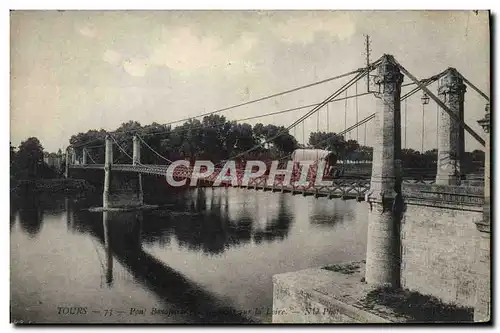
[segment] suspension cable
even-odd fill
[[[265,140],[265,142],[258,144],[251,148],[241,153],[234,156],[229,159],[234,159],[244,155],[274,140],[290,129],[322,108],[322,107],[335,98],[340,94],[346,89],[357,81],[365,76],[372,68],[368,68],[355,76],[355,77],[351,79],[339,89],[327,98],[317,106],[303,116],[281,131],[276,135],[269,139]],[[377,63],[380,61],[378,59]]]
[[[465,130],[478,141],[481,145],[485,146],[485,141],[462,119],[454,113],[437,97],[424,85],[419,82],[417,78],[413,76],[410,72],[394,59],[396,65],[398,66],[403,73],[413,81],[423,90],[439,105],[440,105],[443,110],[444,111],[459,124],[461,128]]]
[[[249,120],[262,117],[288,112],[290,112],[306,108],[320,105],[322,103],[317,103],[294,108],[283,110],[268,114],[249,117],[241,119],[234,121],[240,121]],[[366,123],[370,120],[374,118],[375,114],[373,113],[368,117],[349,127],[350,128],[345,127],[345,129],[338,134],[343,135],[345,140],[346,133],[350,133],[351,130],[363,124],[365,125],[365,145],[366,143]],[[405,101],[405,149],[407,144],[407,106],[406,99],[413,94],[407,94],[400,98]],[[144,144],[152,151],[157,155],[171,164],[172,162],[171,160],[167,159],[157,152],[149,145],[145,141],[141,136],[137,135]],[[336,99],[334,99],[330,102],[345,100],[347,105],[347,99],[354,98],[365,95],[372,94],[371,92],[367,93],[363,93]],[[305,123],[306,122],[302,121],[303,143],[306,147],[305,132]],[[211,125],[208,127],[212,127],[219,126],[225,124],[225,123],[220,123]],[[103,147],[105,145],[99,145],[95,146],[87,147],[88,149],[93,148]],[[151,132],[144,135],[153,135],[160,132]],[[420,80],[423,81],[428,81],[427,84],[431,84],[430,79]],[[204,128],[208,126],[201,126],[193,129]],[[294,133],[294,137],[296,137],[295,126],[293,127]],[[326,103],[328,111],[329,105]],[[327,119],[329,115],[327,111]],[[130,158],[130,155],[126,154],[129,158]],[[346,90],[346,96],[347,94],[347,88]],[[329,121],[327,121],[327,122],[329,126]],[[116,141],[113,136],[113,140]],[[160,133],[164,133],[164,131]]]
[[[109,135],[114,142],[121,151],[128,157],[133,161],[133,158],[120,146],[114,137],[110,134]]]
[[[255,116],[233,120],[233,121],[238,122],[271,116],[303,109],[317,106],[322,103],[313,103],[315,104],[310,104],[278,111]],[[329,103],[360,97],[372,94],[372,92],[366,92],[348,96],[346,91],[346,97],[337,98],[330,101]],[[148,136],[171,132],[171,128],[166,130],[157,131],[153,132],[143,133],[142,136]],[[221,125],[223,125],[227,122],[222,122],[217,124],[213,124],[209,126],[201,125],[197,127],[191,129],[205,128],[210,127],[215,127]],[[89,149],[94,148],[105,147],[104,143],[99,145],[91,146],[85,146]],[[98,141],[104,139],[97,138],[89,141],[88,143]],[[74,146],[75,148],[80,147],[86,144],[81,144]],[[123,133],[129,133],[127,132],[120,132]],[[112,133],[118,133],[116,131]]]
[[[266,96],[253,100],[220,109],[213,111],[205,113],[192,117],[181,119],[163,124],[165,126],[186,121],[190,119],[202,117],[214,114],[244,106],[259,102],[294,92],[329,82],[335,80],[340,79],[352,75],[361,73],[365,71],[365,68],[361,68],[342,74],[319,81],[308,84],[284,91]],[[133,129],[126,132],[133,133],[141,129]],[[85,143],[74,147],[79,147],[88,143]],[[110,133],[116,133],[120,131],[107,132]]]
[[[241,106],[246,105],[279,96],[324,83],[358,73],[362,72],[365,69],[357,69],[357,70],[330,78],[293,89],[265,97],[229,107],[200,115],[171,122],[164,124],[165,126],[200,117],[235,108]],[[419,82],[429,84],[433,82],[438,78],[442,76],[445,72],[444,70],[442,73],[419,81]],[[489,98],[459,73],[463,80],[475,90],[479,92],[483,97],[489,100]],[[101,138],[97,138],[78,145],[74,145],[73,148],[77,148],[99,140],[104,140]],[[410,96],[421,89],[417,87],[401,98]],[[331,102],[346,99],[345,107],[347,110],[347,99],[356,97],[357,96],[347,97],[347,92],[346,93],[346,98],[336,99]],[[347,128],[347,115],[345,114],[344,129]],[[160,132],[154,132],[142,135],[152,135],[155,133],[163,133],[167,131],[162,131]],[[402,87],[416,84],[414,82],[401,85]],[[134,132],[141,129],[135,129],[123,132],[123,133]],[[99,145],[88,147],[86,148],[92,148],[101,147],[105,145]],[[369,94],[373,92],[367,92],[357,95],[361,96]],[[319,105],[319,102],[318,104],[301,107],[304,108]],[[121,131],[117,130],[109,133],[117,133]],[[375,62],[372,67],[376,65]],[[264,118],[266,115],[262,115]]]
[[[322,103],[313,103],[315,104],[310,104],[269,113],[234,120],[232,121],[238,122],[256,119],[295,111],[320,105]],[[345,100],[368,95],[372,94],[372,92],[368,92],[360,93],[357,96],[353,95],[347,96],[347,90],[346,92],[346,97],[337,98],[332,100],[327,104],[327,108],[329,107],[329,103]],[[226,122],[222,122],[214,124],[208,126],[204,125],[201,125],[197,127],[186,129],[187,130],[207,128],[219,126],[226,124]],[[141,135],[145,137],[147,136],[160,134],[169,132],[172,130],[167,130],[158,131],[154,132],[144,133]],[[90,146],[84,146],[88,149],[104,147],[106,144],[102,144],[98,145]],[[104,139],[97,138],[90,141],[91,142],[96,141]],[[83,145],[81,144],[74,147],[80,147]],[[329,111],[326,115],[329,116]]]
[[[352,125],[348,128],[342,131],[337,134],[338,136],[342,136],[347,132],[351,131],[359,126],[360,126],[367,123],[373,119],[375,118],[375,113],[374,113],[363,119],[356,124]],[[329,140],[331,138],[326,138],[318,143],[318,145],[319,145]],[[293,152],[281,158],[280,160],[282,160],[292,155],[293,153]]]
[[[90,154],[90,153],[87,149],[87,155],[94,164],[97,164]]]
[[[362,68],[355,70],[333,77],[332,77],[319,81],[278,93],[277,93],[256,99],[228,107],[209,112],[192,117],[178,120],[167,123],[164,125],[169,125],[185,121],[193,118],[197,118],[218,113],[229,110],[239,107],[244,106],[258,102],[277,97],[290,93],[294,92],[321,84],[325,83],[352,75],[362,73],[365,69]]]
[[[295,111],[317,106],[322,103],[313,103],[315,104],[310,104],[292,108],[282,110],[269,113],[232,120],[228,120],[231,121],[238,122],[250,120],[267,117]],[[196,129],[208,128],[213,127],[221,126],[227,123],[225,122],[221,122],[209,125],[202,125],[195,127],[186,129],[186,131]],[[327,104],[327,108],[330,103],[347,99],[355,98],[356,96],[352,95],[345,98],[346,97],[338,98],[334,99]],[[142,134],[143,137],[151,135],[161,134],[162,133],[166,133],[169,131],[163,130],[164,131],[153,132]],[[366,92],[358,94],[358,97],[366,96],[367,95],[372,94],[371,92],[367,93]]]
[[[446,70],[441,72],[426,79],[421,79],[423,80],[417,81],[421,84],[426,87],[440,79],[446,72]],[[414,88],[410,91],[401,97],[402,100],[411,96],[420,90],[422,89],[417,85],[418,86]],[[412,82],[407,84],[405,85],[412,85],[417,84],[414,82]]]
[[[136,135],[141,141],[144,144],[154,153],[161,158],[165,160],[170,163],[172,163],[174,162],[164,157],[155,150],[148,144],[145,141],[142,137],[136,134]]]
[[[489,102],[490,101],[489,97],[473,84],[460,73],[457,70],[458,75],[462,78],[462,80],[474,90],[478,93]]]

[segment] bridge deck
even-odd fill
[[[360,201],[364,200],[370,189],[370,178],[351,178],[345,177],[333,179],[331,186],[315,186],[312,182],[305,185],[294,186],[283,183],[283,177],[276,177],[274,183],[268,184],[268,176],[266,175],[254,178],[250,178],[247,185],[242,184],[242,173],[239,169],[238,174],[236,187],[248,188],[252,189],[277,192],[284,192],[309,196],[333,198],[354,199]],[[437,201],[451,204],[456,203],[460,203],[464,205],[475,206],[481,205],[484,196],[482,188],[467,187],[461,186],[441,186],[433,185],[434,181],[428,181],[409,179],[403,180],[403,195],[413,199],[413,201],[418,200]],[[145,174],[165,176],[168,169],[168,165],[150,165],[112,164],[112,171],[131,172]],[[185,178],[191,179],[192,170],[188,168],[177,167],[173,177],[180,179]],[[70,167],[74,169],[104,169],[104,164],[89,164],[85,165],[71,165]],[[210,184],[214,182],[217,175],[215,172],[212,176],[207,179],[202,179],[200,183]],[[223,181],[220,186],[231,186],[231,181]]]

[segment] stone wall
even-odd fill
[[[475,306],[475,283],[476,275],[474,267],[478,235],[474,221],[482,218],[481,212],[455,210],[447,208],[408,205],[402,223],[401,237],[402,241],[402,287],[439,297],[444,301],[465,306]]]
[[[272,322],[276,324],[325,323],[349,323],[353,324],[366,323],[387,323],[399,321],[392,316],[374,313],[362,304],[362,299],[366,293],[367,285],[360,282],[364,271],[345,274],[318,268],[299,271],[275,275],[273,275],[273,301]]]

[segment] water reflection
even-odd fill
[[[340,199],[326,200],[328,199],[319,199],[315,204],[312,211],[311,216],[311,224],[318,226],[329,227],[338,224],[344,223],[345,221],[349,221],[355,218],[354,213],[351,209],[349,209],[345,202]]]
[[[290,227],[292,221],[291,214],[285,202],[285,196],[282,194],[280,194],[279,199],[279,207],[277,216],[268,220],[268,222],[263,230],[259,230],[255,232],[254,237],[255,242],[259,244],[264,241],[284,240],[288,234]]]
[[[170,195],[160,210],[139,212],[105,213],[90,212],[87,208],[100,203],[100,198],[55,198],[45,206],[45,202],[35,197],[13,202],[11,208],[11,233],[15,238],[13,261],[17,278],[14,282],[17,293],[22,294],[26,290],[46,290],[46,281],[53,281],[69,299],[75,302],[94,302],[82,294],[94,291],[103,298],[95,301],[98,305],[104,300],[119,307],[130,298],[130,304],[141,302],[145,307],[149,306],[179,309],[188,314],[187,322],[248,322],[247,318],[238,312],[265,306],[272,307],[272,275],[280,273],[321,266],[332,262],[361,259],[365,250],[365,212],[358,203],[298,196],[286,194],[238,189],[208,189],[189,190]],[[25,311],[25,304],[31,304],[31,298],[20,298],[19,312]],[[32,271],[29,285],[23,274],[26,270]],[[60,216],[47,216],[58,210]],[[169,322],[173,318],[162,318]],[[72,272],[67,271],[71,264]]]
[[[10,231],[15,226],[17,215],[18,210],[16,202],[18,201],[14,200],[10,200]]]
[[[153,292],[163,301],[170,304],[174,303],[175,307],[190,315],[192,320],[205,323],[242,323],[249,322],[249,319],[239,314],[233,309],[195,283],[185,277],[142,249],[141,237],[143,221],[143,216],[141,212],[116,214],[104,211],[102,220],[104,237],[99,240],[104,242],[106,250],[106,282],[111,286],[113,279],[113,257],[119,260],[122,265],[127,268],[136,279]],[[92,229],[88,229],[95,237],[99,237]]]
[[[40,204],[40,199],[38,194],[32,193],[24,196],[23,199],[17,202],[17,207],[19,215],[19,220],[21,228],[24,232],[32,238],[36,237],[40,231],[42,227],[43,221],[43,205]]]
[[[283,196],[279,198],[277,216],[273,217],[271,213],[267,215],[264,230],[254,226],[254,221],[246,206],[240,203],[231,201],[227,189],[223,189],[216,195],[209,189],[196,189],[188,195],[184,196],[182,201],[176,201],[175,205],[166,210],[145,213],[145,218],[148,222],[143,236],[148,244],[161,240],[163,246],[171,243],[171,238],[174,236],[178,245],[191,251],[200,251],[205,254],[218,255],[231,248],[247,244],[253,240],[258,243],[265,241],[285,240],[292,221],[292,216]]]
[[[109,225],[109,219],[108,212],[103,212],[103,226],[104,240],[104,244],[106,255],[106,284],[111,287],[113,280],[113,259],[111,239],[112,237],[111,233],[111,229]]]

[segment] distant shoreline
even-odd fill
[[[48,193],[61,192],[69,193],[80,192],[94,191],[96,188],[85,180],[81,179],[71,179],[55,178],[53,179],[23,180],[11,180],[11,194],[15,193],[26,192]]]

